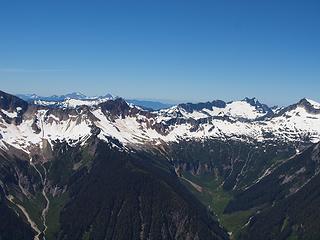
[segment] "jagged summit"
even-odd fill
[[[190,113],[191,113],[194,111],[200,111],[205,109],[210,110],[214,109],[212,108],[214,107],[219,108],[223,108],[227,105],[226,104],[224,101],[220,100],[215,100],[211,102],[189,103],[187,103],[179,104],[178,107],[183,109]]]
[[[246,97],[242,100],[245,101],[251,104],[252,105],[256,105],[257,102],[259,102],[256,97],[251,97],[253,98],[247,97]]]
[[[304,98],[302,99],[298,102],[298,105],[303,107],[309,110],[309,111],[316,110],[320,110],[320,103],[317,102],[310,99]]]
[[[232,101],[227,103],[221,100],[215,100],[211,102],[193,103],[180,104],[168,110],[162,111],[167,115],[173,113],[178,116],[193,118],[198,119],[209,117],[226,117],[245,120],[252,120],[259,119],[263,117],[270,117],[273,113],[272,109],[265,104],[261,104],[256,98],[244,98],[246,99],[236,101]]]
[[[287,107],[285,107],[278,112],[277,115],[289,116],[300,115],[304,115],[308,114],[315,115],[320,114],[320,104],[315,101],[305,98],[304,98],[299,101]]]
[[[245,97],[242,101],[247,103],[251,105],[251,106],[260,107],[264,105],[264,106],[268,106],[265,104],[261,104],[257,98],[255,97],[251,98],[247,97]]]
[[[320,109],[320,103],[319,103],[315,101],[310,99],[305,98],[302,100],[305,100],[309,102],[314,108],[319,109]]]

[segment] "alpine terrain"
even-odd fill
[[[188,103],[171,106],[155,107],[136,105],[137,101],[129,101],[110,95],[91,97],[76,93],[61,96],[41,97],[34,95],[18,95],[22,98],[0,91],[0,239],[68,240],[133,239],[262,239],[320,239],[320,147],[320,103],[305,98],[287,107],[270,107],[252,98],[229,102],[218,100],[200,103]]]

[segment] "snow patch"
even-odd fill
[[[10,118],[14,118],[17,117],[17,112],[9,112],[5,110],[2,109],[1,111]]]

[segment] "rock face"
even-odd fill
[[[0,108],[7,111],[15,111],[19,106],[21,109],[23,113],[27,108],[28,104],[28,103],[23,100],[19,98],[1,91],[0,92]]]
[[[5,240],[14,239],[33,239],[34,233],[30,227],[26,222],[24,222],[22,218],[19,218],[13,210],[6,204],[5,195],[0,187],[0,213],[1,211],[0,220],[1,224],[0,229],[1,234],[0,232],[1,239],[7,239]]]
[[[220,108],[224,108],[226,107],[226,103],[224,101],[220,100],[215,100],[215,101],[203,103],[193,104],[194,103],[179,104],[178,107],[182,108],[188,112],[191,113],[194,111],[200,111],[204,109],[206,109],[210,110],[214,107]]]
[[[20,124],[22,121],[22,116],[27,109],[28,105],[28,103],[23,100],[19,98],[1,91],[0,92],[0,109],[3,111],[0,111],[0,115],[3,120],[7,123],[11,123]]]
[[[80,177],[76,184],[72,185],[70,189],[72,199],[61,215],[62,228],[58,239],[78,239],[87,234],[94,239],[194,239],[228,239],[227,235],[207,213],[205,209],[186,191],[183,186],[177,183],[175,175],[163,172],[160,168],[153,166],[147,156],[141,155],[129,154],[106,150],[102,143],[97,148],[93,165],[89,173]],[[79,211],[79,206],[86,204],[87,208]],[[66,224],[73,221],[72,225]]]
[[[292,238],[301,239],[319,239],[318,224],[320,220],[316,210],[320,205],[319,189],[320,185],[319,164],[319,143],[311,146],[301,153],[297,154],[283,162],[280,165],[269,168],[264,176],[258,180],[255,184],[235,196],[234,200],[230,202],[225,211],[230,212],[255,208],[259,210],[252,217],[241,233],[238,239],[288,239]]]

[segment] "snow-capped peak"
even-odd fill
[[[60,96],[62,98],[68,99],[66,98],[73,99],[83,99],[87,98],[87,96],[79,92],[74,92],[72,93]]]
[[[266,105],[261,103],[255,98],[244,98],[246,99],[235,101],[229,102],[227,103],[221,100],[217,100],[210,102],[205,102],[193,104],[193,103],[180,104],[171,108],[160,111],[160,115],[167,117],[183,117],[187,118],[198,119],[212,117],[228,117],[236,119],[249,120],[254,120],[268,115],[272,115],[273,111]]]
[[[311,104],[315,109],[320,109],[320,103],[317,102],[313,100],[305,98],[305,100]]]
[[[253,119],[264,116],[267,113],[261,109],[257,108],[256,103],[259,102],[255,99],[245,99],[247,100],[229,102],[224,110],[224,113],[229,116],[236,118]],[[254,101],[254,106],[252,102],[250,101]]]
[[[99,104],[107,101],[111,99],[109,98],[104,98],[86,99],[67,98],[63,101],[48,101],[38,100],[34,101],[34,104],[38,105],[47,106],[54,106],[62,108],[74,108],[80,106],[95,106]]]

